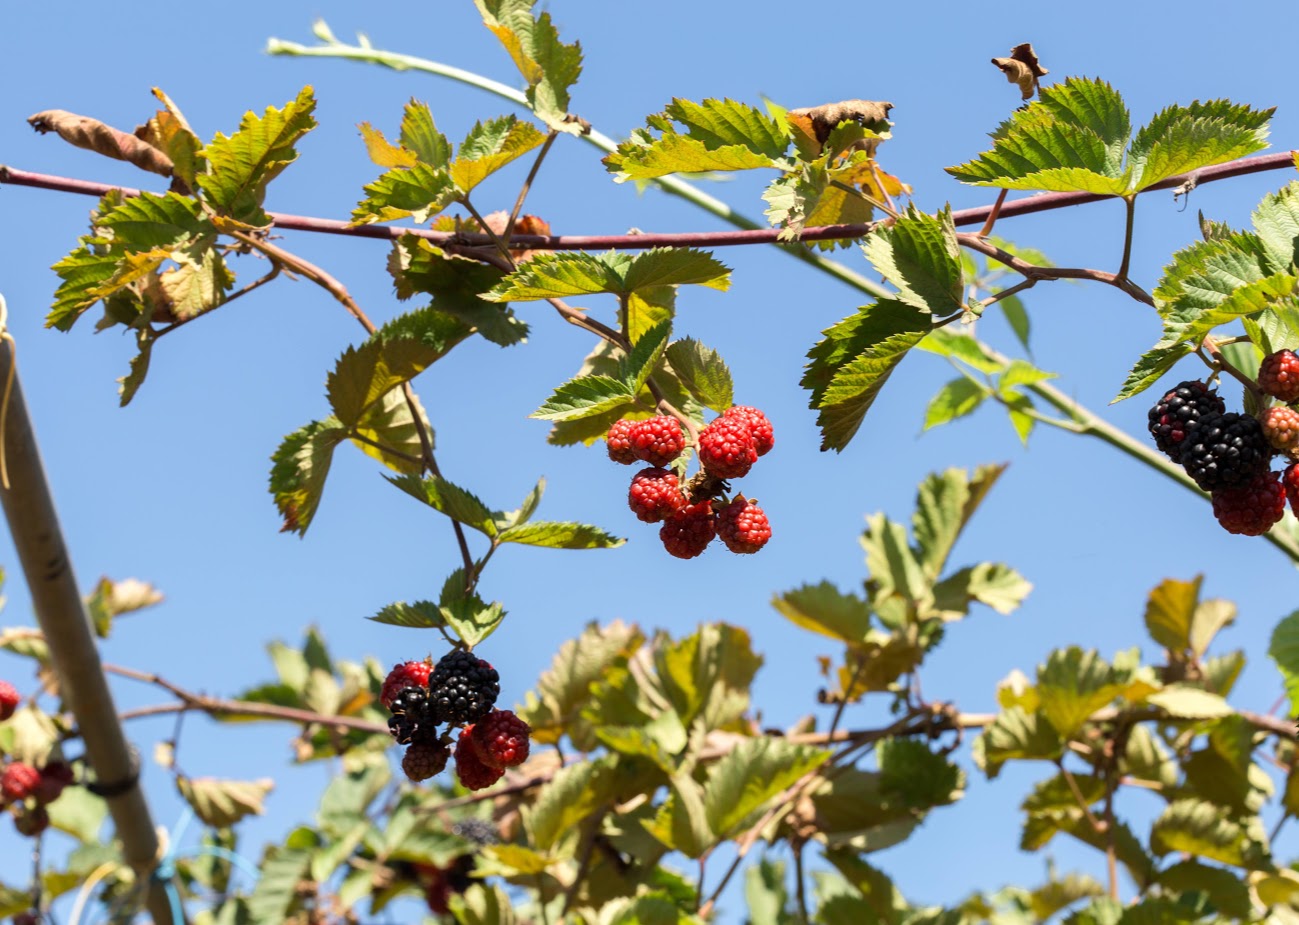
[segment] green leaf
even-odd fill
[[[1188,106],[1173,105],[1163,110],[1135,135],[1128,154],[1131,190],[1139,191],[1170,177],[1249,155],[1267,147],[1267,125],[1275,110],[1256,110],[1223,99],[1205,102],[1194,102]]]
[[[1030,319],[1021,299],[1017,296],[1008,296],[998,302],[1008,324],[1011,328],[1017,339],[1026,350],[1030,350],[1030,336],[1031,326]]]
[[[728,99],[706,99],[701,104],[675,98],[662,113],[649,117],[646,129],[637,130],[603,161],[618,182],[649,179],[680,172],[690,173],[743,170],[764,167],[777,167],[789,144],[788,129],[756,108]],[[661,134],[656,138],[652,133],[655,129]],[[674,122],[685,128],[683,133]]]
[[[938,316],[945,316],[964,308],[964,289],[959,249],[949,207],[945,207],[936,217],[923,213],[911,202],[906,212],[890,227],[881,227],[870,235],[863,247],[868,260],[891,283],[899,289],[897,300]]]
[[[589,375],[570,380],[557,388],[550,398],[529,417],[560,422],[589,417],[632,403],[636,394],[626,382],[605,376]]]
[[[701,786],[689,775],[678,773],[670,780],[670,792],[653,821],[644,823],[647,830],[668,848],[677,851],[692,859],[700,858],[716,841],[716,836],[710,829],[704,805]]]
[[[358,203],[352,214],[352,224],[364,224],[412,217],[418,223],[422,223],[443,210],[457,200],[459,192],[447,170],[420,163],[410,168],[393,168],[362,189],[368,195]]]
[[[1290,272],[1299,260],[1299,181],[1293,181],[1280,190],[1266,195],[1252,215],[1252,222],[1268,259],[1269,267],[1273,272]]]
[[[96,293],[117,274],[121,256],[106,251],[107,240],[93,237],[81,237],[79,247],[51,267],[62,281],[54,293],[54,302],[45,320],[45,325],[65,332],[70,330],[82,313],[102,297]]]
[[[1155,642],[1174,652],[1182,652],[1189,646],[1191,626],[1203,579],[1202,575],[1188,582],[1166,579],[1152,591],[1147,600],[1144,619],[1147,630]]]
[[[299,884],[307,872],[311,858],[311,851],[301,848],[280,848],[260,864],[260,875],[248,901],[249,925],[277,925],[287,920],[289,911],[298,893]]]
[[[1090,716],[1120,695],[1126,686],[1113,669],[1093,650],[1084,650],[1076,645],[1052,652],[1045,665],[1039,668],[1037,689],[1043,714],[1062,737],[1074,736]]]
[[[411,99],[404,108],[400,132],[400,141],[402,147],[413,154],[422,163],[438,168],[447,166],[451,159],[451,148],[445,136],[437,130],[431,111],[425,102]]]
[[[707,252],[691,248],[654,248],[635,255],[614,251],[596,255],[585,252],[554,252],[538,255],[525,263],[483,297],[491,301],[529,301],[585,294],[608,293],[626,297],[635,291],[670,285],[696,284],[724,291],[730,286],[730,270]]]
[[[559,41],[558,33],[547,11],[533,16],[532,10],[536,0],[474,0],[485,24],[501,42],[528,84],[526,95],[529,107],[552,130],[578,134],[583,132],[580,124],[567,119],[570,102],[568,89],[578,80],[582,67],[582,53],[579,43],[565,44]]]
[[[1041,712],[1030,713],[1017,706],[1001,712],[976,740],[973,756],[976,764],[983,769],[989,778],[995,778],[1006,761],[1029,759],[1053,760],[1062,754],[1062,741],[1052,725]]]
[[[851,645],[863,642],[871,628],[871,612],[869,606],[856,595],[844,594],[827,580],[815,585],[806,585],[772,598],[772,606],[794,624]]]
[[[332,460],[333,449],[347,437],[347,430],[338,419],[331,417],[321,421],[313,422],[287,436],[271,458],[273,464],[270,476],[270,489],[283,520],[282,531],[292,531],[304,536],[317,510]]]
[[[472,493],[439,476],[431,475],[422,479],[415,475],[405,475],[396,477],[385,476],[390,482],[411,496],[449,517],[490,537],[495,537],[497,533],[494,512]]]
[[[250,815],[261,815],[264,811],[264,799],[274,787],[274,782],[268,778],[252,781],[220,780],[212,778],[190,778],[179,774],[176,778],[176,784],[180,794],[204,823],[214,828],[225,828]]]
[[[807,773],[819,767],[831,755],[828,750],[793,744],[776,738],[760,737],[741,741],[711,769],[704,788],[703,801],[709,829],[721,839],[731,838],[751,816]]]
[[[1018,111],[993,134],[994,146],[977,159],[960,166],[947,168],[947,172],[965,183],[1011,189],[1035,189],[1057,191],[1081,191],[1109,195],[1122,195],[1130,191],[1130,176],[1123,166],[1123,153],[1131,132],[1130,117],[1121,97],[1108,83],[1096,79],[1069,78],[1064,83],[1042,88],[1039,100]]]
[[[1194,612],[1189,635],[1189,645],[1193,653],[1198,657],[1203,657],[1212,641],[1220,631],[1234,622],[1236,614],[1236,606],[1231,602],[1220,599],[1211,599],[1199,603]]]
[[[136,394],[146,378],[150,363],[154,337],[146,330],[137,331],[137,354],[131,359],[127,375],[119,378],[119,406],[126,407]]]
[[[1261,311],[1278,301],[1294,295],[1299,278],[1282,273],[1238,286],[1215,307],[1204,309],[1177,306],[1166,316],[1164,342],[1183,342],[1196,345],[1217,326]]]
[[[977,601],[1003,615],[1011,613],[1018,608],[1034,587],[1017,571],[1003,564],[982,563],[958,571],[935,585],[933,591],[936,607],[945,619],[964,616],[973,602]]]
[[[100,841],[100,834],[108,810],[106,801],[83,787],[66,787],[58,799],[47,806],[52,827],[69,834],[83,843],[96,843]]]
[[[146,125],[147,135],[143,136],[148,143],[162,151],[172,161],[174,174],[190,189],[195,188],[197,175],[206,171],[206,164],[202,154],[203,143],[190,127],[180,110],[162,90],[155,87],[152,92],[164,107],[156,112]]]
[[[206,217],[196,199],[169,192],[162,196],[142,191],[138,196],[127,198],[114,208],[99,215],[95,221],[95,227],[113,246],[132,251],[148,250],[157,247],[174,248],[196,237],[210,237],[216,235],[216,229]]]
[[[464,569],[457,569],[444,582],[439,601],[439,610],[447,625],[467,646],[474,647],[491,635],[499,626],[506,614],[499,602],[488,604],[476,593],[467,592]]]
[[[809,351],[810,361],[801,384],[812,391],[810,406],[818,412],[818,422],[822,431],[822,449],[842,450],[853,437],[886,380],[909,350],[923,339],[930,329],[929,314],[898,300],[886,299],[868,306],[824,332],[826,337]]]
[[[634,341],[633,348],[621,365],[622,378],[633,393],[638,392],[657,367],[664,354],[670,334],[671,322],[665,321],[649,329]]]
[[[387,263],[399,298],[404,301],[419,293],[431,294],[434,300],[430,308],[453,316],[488,340],[500,346],[508,346],[526,340],[529,326],[516,318],[511,308],[487,303],[480,296],[501,281],[504,275],[499,269],[477,261],[448,254],[423,238],[408,233],[395,241]]]
[[[428,601],[417,601],[413,603],[399,601],[385,606],[376,614],[368,619],[383,624],[416,628],[437,628],[447,625],[444,617],[436,604]]]
[[[616,756],[606,756],[592,761],[586,761],[560,769],[538,792],[530,808],[524,808],[524,824],[531,837],[531,846],[538,850],[548,851],[610,798],[617,783]]]
[[[676,287],[671,285],[642,287],[627,296],[625,302],[625,334],[633,343],[637,342],[650,330],[658,325],[671,322],[675,313]]]
[[[510,115],[475,124],[459,147],[456,158],[448,170],[449,176],[461,194],[467,194],[493,173],[542,144],[546,137],[530,123]]]
[[[733,384],[730,371],[718,352],[691,338],[684,338],[667,345],[666,356],[673,370],[691,395],[705,407],[720,413],[731,407],[733,400]]]
[[[1255,869],[1267,863],[1266,850],[1261,832],[1255,833],[1230,817],[1225,809],[1194,799],[1183,799],[1172,802],[1153,825],[1151,833],[1151,848],[1159,857],[1175,851],[1233,866]]]
[[[297,158],[296,143],[317,124],[314,118],[315,101],[312,87],[303,87],[296,99],[279,109],[268,107],[262,117],[248,111],[241,121],[239,130],[228,137],[219,132],[201,153],[208,163],[208,172],[195,178],[206,196],[206,200],[223,214],[252,225],[261,226],[270,224],[271,219],[262,209],[267,185]]]
[[[1276,624],[1271,635],[1268,654],[1276,664],[1282,676],[1287,694],[1291,702],[1291,716],[1299,710],[1299,610],[1296,610]]]
[[[751,925],[792,925],[794,919],[787,910],[788,892],[785,883],[785,868],[783,862],[763,856],[757,864],[748,867],[745,873],[745,901]]]
[[[1193,351],[1194,347],[1191,343],[1161,343],[1142,355],[1129,373],[1119,392],[1111,403],[1117,402],[1137,395],[1152,385],[1175,365],[1179,361]]]
[[[1157,880],[1162,887],[1184,894],[1206,894],[1217,912],[1232,919],[1245,920],[1249,918],[1252,908],[1249,889],[1241,879],[1230,871],[1193,861],[1183,861],[1159,873]]]
[[[932,751],[922,742],[912,739],[889,738],[879,741],[876,752],[879,764],[881,791],[891,800],[895,800],[914,810],[925,811],[934,807],[953,803],[963,795],[964,776],[960,769],[945,757]]]
[[[918,346],[921,350],[954,359],[982,373],[989,375],[1001,372],[1008,366],[1005,361],[993,358],[989,355],[980,341],[970,335],[953,332],[950,328],[935,328]]]
[[[931,400],[927,408],[923,429],[927,430],[973,413],[987,397],[989,392],[982,384],[963,376],[948,381]]]
[[[351,437],[356,447],[389,468],[404,474],[420,474],[423,470],[423,443],[411,406],[413,404],[426,433],[432,437],[433,431],[422,406],[414,395],[409,403],[402,389],[391,389],[379,400],[367,408],[353,429]],[[378,449],[376,442],[387,449]],[[358,436],[371,442],[363,442]],[[396,455],[393,450],[405,455]]]
[[[552,522],[538,521],[510,527],[502,531],[498,536],[499,542],[509,542],[558,549],[600,549],[613,548],[623,545],[627,540],[612,535],[595,526],[569,522]]]
[[[1234,715],[1234,711],[1221,696],[1187,685],[1172,685],[1147,696],[1145,702],[1161,709],[1173,717],[1181,719],[1211,719]]]
[[[1246,233],[1233,233],[1194,243],[1176,252],[1154,292],[1158,310],[1166,318],[1172,315],[1186,316],[1218,306],[1241,285],[1262,280],[1269,274],[1267,267],[1267,248],[1257,235]]]
[[[950,468],[941,473],[931,473],[918,487],[913,527],[922,567],[929,578],[935,579],[940,575],[959,536],[1005,470],[1006,464],[977,467],[972,476],[964,469]]]

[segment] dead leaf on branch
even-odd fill
[[[528,214],[518,216],[513,229],[513,234],[526,235],[549,236],[551,232],[549,223],[537,216]],[[483,220],[490,232],[499,236],[505,233],[508,223],[510,213],[502,210],[484,215]],[[533,250],[514,251],[515,261],[521,264],[535,256],[540,252]],[[476,221],[472,225],[479,225]]]
[[[170,178],[174,170],[173,162],[164,153],[141,138],[114,128],[95,119],[62,110],[47,110],[29,117],[27,121],[38,133],[45,134],[53,131],[70,144],[112,158],[126,161],[142,169]]]
[[[1030,100],[1038,90],[1039,79],[1050,71],[1041,66],[1031,43],[1024,43],[1013,47],[1009,58],[994,58],[990,61],[1005,74],[1009,82],[1017,84],[1021,91],[1022,99]]]
[[[845,121],[853,121],[867,128],[884,127],[880,123],[886,123],[893,103],[855,99],[790,110],[785,115],[792,127],[814,140],[817,145],[824,145],[834,128]]]

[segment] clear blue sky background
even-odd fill
[[[939,358],[917,355],[903,363],[847,452],[823,455],[799,379],[804,353],[823,329],[862,303],[858,293],[769,248],[732,248],[717,255],[735,270],[731,292],[683,291],[676,329],[721,350],[733,368],[739,401],[768,410],[778,443],[743,485],[769,512],[777,535],[761,556],[735,557],[715,548],[695,562],[671,560],[624,506],[627,470],[608,464],[602,451],[548,447],[545,424],[525,418],[581,362],[591,339],[536,303],[519,306],[534,336],[509,352],[472,340],[416,382],[436,429],[444,472],[499,507],[514,507],[541,474],[550,482],[540,516],[595,522],[631,540],[618,551],[578,553],[507,548],[492,562],[483,589],[511,611],[503,630],[483,647],[503,675],[503,702],[519,701],[558,646],[589,621],[621,618],[682,633],[704,619],[742,623],[768,658],[754,691],[765,723],[783,726],[818,708],[815,657],[831,649],[785,622],[768,606],[772,593],[825,578],[852,589],[866,576],[857,538],[870,511],[908,518],[915,485],[929,470],[1007,460],[1012,465],[956,551],[955,562],[1006,561],[1036,584],[1026,606],[1008,618],[983,610],[952,630],[923,673],[925,694],[974,711],[993,710],[995,683],[1016,667],[1030,673],[1051,648],[1075,642],[1111,653],[1145,641],[1140,617],[1146,592],[1163,578],[1207,573],[1206,592],[1239,602],[1240,619],[1223,639],[1252,658],[1237,693],[1240,705],[1267,711],[1282,688],[1264,654],[1271,626],[1296,606],[1295,570],[1264,540],[1227,536],[1192,495],[1095,441],[1042,431],[1025,450],[995,410],[921,436],[924,405],[950,372]],[[67,336],[41,326],[57,280],[47,268],[73,247],[93,199],[14,187],[0,189],[0,276],[34,419],[82,585],[103,575],[149,579],[168,594],[166,605],[122,622],[105,646],[105,659],[159,672],[197,690],[229,695],[272,676],[263,644],[320,625],[339,658],[375,654],[384,664],[441,650],[437,638],[363,620],[389,601],[432,597],[458,561],[448,524],[386,485],[368,457],[341,450],[316,522],[305,541],[282,534],[266,485],[268,458],[284,434],[325,413],[323,378],[339,352],[362,332],[325,294],[305,282],[279,282],[164,341],[134,405],[119,411],[114,380],[125,373],[133,344],[115,333],[93,337],[89,321]],[[1101,75],[1124,93],[1137,125],[1168,103],[1220,97],[1279,109],[1272,128],[1277,148],[1299,146],[1299,100],[1288,59],[1261,51],[1293,17],[1290,3],[1184,4],[1175,15],[1135,3],[958,5],[929,1],[846,9],[765,2],[617,4],[557,0],[549,5],[566,39],[581,39],[587,62],[572,105],[604,132],[621,137],[672,98],[723,96],[802,107],[856,96],[894,102],[895,137],[881,152],[883,166],[914,185],[921,208],[987,204],[991,194],[951,182],[941,168],[972,158],[1018,97],[987,59],[1031,40],[1052,75]],[[306,83],[316,86],[319,126],[269,195],[268,209],[344,218],[378,171],[367,159],[355,125],[366,120],[392,132],[408,97],[425,99],[452,140],[479,119],[511,110],[501,99],[444,80],[338,61],[271,58],[261,52],[268,36],[309,42],[311,18],[322,14],[343,39],[363,29],[378,46],[439,59],[517,84],[516,71],[467,0],[386,9],[326,0],[312,4],[9,4],[0,49],[0,162],[20,168],[160,189],[156,178],[33,133],[23,120],[38,110],[63,107],[129,129],[153,112],[152,85],[165,88],[202,136],[234,129],[245,109],[284,104]],[[972,772],[965,801],[935,814],[909,841],[876,857],[914,902],[953,902],[971,890],[1039,880],[1045,859],[1018,851],[1019,799],[1046,768],[1010,769],[992,784]],[[1070,392],[1130,432],[1143,433],[1147,398],[1105,409],[1135,357],[1158,338],[1155,314],[1111,289],[1055,283],[1028,293],[1037,360]],[[677,199],[612,184],[594,149],[564,137],[548,159],[528,206],[561,233],[704,230],[721,223]],[[223,726],[190,721],[179,757],[190,774],[279,778],[267,818],[242,825],[249,849],[308,818],[331,767],[289,770],[288,727]],[[1196,211],[1241,226],[1262,194],[1292,179],[1283,171],[1199,188],[1185,210],[1164,193],[1140,199],[1132,274],[1150,289],[1172,250],[1197,238]],[[1045,250],[1058,263],[1115,269],[1121,245],[1122,208],[1105,203],[1005,222],[997,232]],[[377,321],[396,314],[383,243],[289,233],[284,244],[336,273]],[[182,810],[165,773],[150,765],[144,777],[160,823],[169,825]],[[6,534],[0,559],[11,570],[5,623],[29,622],[27,598]],[[28,861],[7,825],[0,828],[0,880],[23,881]],[[760,217],[759,183],[743,178],[712,191]],[[476,197],[484,211],[511,205],[521,170]],[[1099,855],[1056,842],[1057,860],[1104,877]],[[136,723],[130,733],[147,756],[171,724]],[[159,693],[137,685],[117,688],[122,708],[159,702]],[[883,719],[881,704],[851,709],[855,727]],[[1010,336],[993,321],[984,333],[1009,349]],[[613,304],[594,297],[582,303],[607,319]],[[5,656],[0,677],[26,668]],[[855,247],[841,258],[865,272]],[[1123,807],[1143,819],[1154,803]],[[735,897],[724,918],[740,920]]]

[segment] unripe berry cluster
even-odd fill
[[[8,762],[0,773],[0,806],[6,806],[13,816],[15,828],[21,835],[32,837],[40,834],[49,826],[50,820],[46,806],[60,797],[66,787],[74,781],[73,769],[61,760],[52,760],[39,767],[20,761]]]
[[[441,773],[453,757],[458,778],[467,789],[478,790],[493,785],[507,769],[521,764],[528,758],[530,727],[511,711],[494,709],[500,690],[497,670],[465,649],[455,648],[434,665],[429,660],[404,662],[395,666],[384,681],[379,700],[390,710],[389,731],[397,742],[407,746],[401,765],[409,780],[421,782]],[[454,729],[462,729],[453,751]]]
[[[1175,462],[1180,463],[1198,486],[1211,494],[1214,515],[1227,532],[1252,536],[1264,534],[1283,517],[1288,496],[1292,508],[1299,514],[1299,474],[1294,466],[1299,453],[1299,412],[1286,406],[1299,400],[1299,357],[1287,349],[1268,355],[1261,363],[1257,384],[1260,392],[1281,403],[1262,408],[1256,416],[1226,410],[1223,400],[1204,381],[1184,381],[1165,393],[1148,414],[1149,429],[1157,447]],[[1284,474],[1271,470],[1271,460],[1279,454],[1290,462]]]
[[[612,425],[606,435],[606,448],[611,461],[629,465],[639,461],[651,463],[634,474],[628,493],[629,508],[641,522],[661,524],[659,536],[666,550],[675,557],[689,559],[700,555],[714,538],[720,537],[730,551],[743,554],[758,552],[772,536],[766,514],[755,502],[740,495],[726,502],[727,481],[747,475],[758,458],[771,450],[774,440],[772,425],[763,412],[750,406],[732,406],[700,432],[696,449],[702,470],[684,483],[682,467],[670,467],[688,445],[678,419],[665,415],[637,421],[623,418]]]

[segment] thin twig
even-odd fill
[[[1118,279],[1127,279],[1132,249],[1135,208],[1135,196],[1126,196],[1124,200],[1126,213],[1124,247],[1120,266],[1117,275]]]
[[[1008,193],[1006,188],[1001,189],[997,198],[990,210],[987,218],[984,224],[976,234],[979,238],[985,238],[990,235],[996,222],[1000,215]]]
[[[802,839],[798,839],[792,846],[794,855],[796,879],[796,893],[800,922],[804,925],[810,925],[809,909],[807,899],[803,855],[805,843]]]
[[[1140,287],[1124,277],[1098,270],[1083,268],[1046,267],[1031,263],[989,243],[975,234],[961,233],[956,236],[959,244],[1006,265],[1027,278],[1037,280],[1084,279],[1114,286],[1147,305],[1154,306],[1154,299]]]
[[[254,291],[279,276],[281,272],[281,264],[272,260],[271,268],[266,274],[231,294],[224,299],[218,307],[222,307]],[[160,337],[184,326],[197,318],[210,314],[212,310],[210,309],[176,321],[157,330],[154,334],[155,339]]]
[[[521,188],[506,225],[504,237],[507,242],[511,240],[516,222],[532,185],[539,171],[541,165],[559,134],[556,130],[552,129],[548,134]]]

